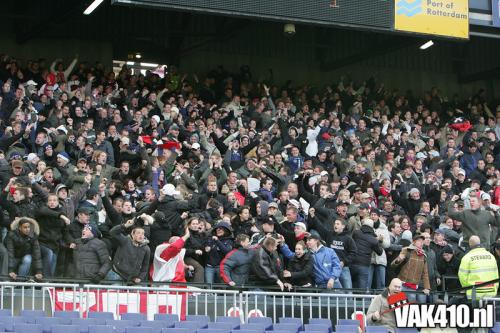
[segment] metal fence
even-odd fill
[[[329,319],[335,322],[339,319],[350,319],[352,314],[358,311],[366,313],[371,302],[375,295],[364,295],[344,293],[301,293],[279,292],[248,291],[242,293],[242,301],[244,312],[247,316],[251,310],[260,310],[264,316],[272,318],[274,322],[278,322],[279,317],[288,317],[301,318],[304,323],[307,323],[309,318],[324,318]]]
[[[271,317],[275,322],[281,317],[295,317],[307,322],[309,318],[327,318],[333,321],[351,318],[351,314],[357,311],[366,312],[374,295],[362,295],[343,293],[272,292],[206,289],[181,286],[146,287],[140,286],[88,285],[49,283],[0,282],[0,309],[10,309],[13,315],[19,315],[22,310],[43,310],[50,316],[56,311],[78,311],[81,317],[86,317],[88,312],[97,311],[113,312],[118,320],[120,313],[129,312],[144,313],[149,319],[153,319],[155,313],[178,313],[182,318],[188,315],[208,315],[213,321],[218,316],[238,316],[245,322],[251,310],[259,310],[264,316]]]

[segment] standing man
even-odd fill
[[[402,291],[412,292],[407,295],[409,300],[415,302],[417,299],[419,303],[423,303],[426,301],[426,297],[430,292],[430,283],[429,279],[426,254],[423,248],[424,238],[422,235],[415,235],[413,238],[413,242],[410,246],[403,248],[400,254],[392,263],[392,267],[401,267],[398,276],[399,279],[403,281]],[[415,294],[416,291],[422,288],[423,286],[423,294]]]
[[[328,289],[339,288],[343,288],[339,281],[342,270],[340,261],[334,250],[326,247],[322,245],[320,236],[312,235],[307,238],[307,247],[311,250],[314,260],[314,280],[318,288],[324,288]]]
[[[81,232],[81,238],[75,240],[75,247],[73,251],[73,261],[75,268],[75,278],[85,279],[89,279],[94,283],[99,283],[107,274],[111,268],[111,263],[109,253],[106,245],[104,242],[97,238],[99,234],[97,227],[91,224],[85,224]]]
[[[476,196],[471,196],[469,200],[470,204],[470,209],[466,209],[459,211],[454,208],[455,200],[456,202],[459,198],[456,194],[452,199],[448,207],[448,216],[451,218],[462,222],[463,236],[464,240],[469,239],[474,235],[480,238],[480,243],[484,248],[490,245],[491,230],[490,226],[495,226],[500,227],[500,217],[496,211],[494,215],[489,211],[481,209],[481,204],[480,199]],[[466,246],[468,244],[462,244]]]

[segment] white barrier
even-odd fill
[[[327,318],[333,321],[340,319],[350,319],[352,314],[358,311],[366,312],[374,295],[362,295],[341,293],[316,293],[276,292],[225,290],[203,289],[180,286],[146,287],[138,286],[88,285],[45,283],[30,283],[0,282],[0,309],[11,309],[13,315],[17,315],[23,310],[45,310],[49,316],[55,311],[78,311],[81,317],[86,317],[89,311],[113,312],[117,320],[122,312],[144,313],[150,321],[156,313],[176,313],[182,319],[189,315],[209,315],[213,321],[218,316],[238,316],[245,322],[249,317],[261,315],[271,317],[276,323],[280,317],[297,317],[306,322],[308,318]]]

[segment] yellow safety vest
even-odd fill
[[[494,256],[484,248],[478,247],[471,250],[462,258],[458,274],[459,279],[462,287],[466,287],[475,285],[489,281],[494,280],[499,278],[496,260]],[[476,297],[479,299],[485,297],[494,297],[497,293],[499,282],[479,287],[476,290]],[[472,293],[472,288],[466,291],[467,296],[470,300]]]

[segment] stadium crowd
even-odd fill
[[[479,236],[479,243],[500,259],[500,244],[497,240],[500,198],[500,108],[489,107],[483,90],[471,97],[455,95],[447,98],[435,87],[421,95],[389,89],[372,77],[357,85],[344,77],[334,84],[322,87],[254,81],[249,67],[243,66],[238,73],[229,73],[221,66],[201,78],[181,73],[172,65],[165,72],[134,75],[125,65],[117,75],[99,63],[54,61],[50,66],[42,59],[21,63],[3,54],[0,63],[0,213],[3,243],[0,247],[1,275],[8,280],[26,276],[39,280],[57,276],[90,280],[97,283],[105,279],[135,284],[148,281],[225,283],[231,286],[252,285],[260,286],[338,288],[384,288],[394,276],[403,280],[403,290],[419,290],[424,296],[441,287],[445,276],[458,276],[461,259],[468,250],[470,236]],[[445,288],[460,288],[458,280],[449,280]]]

